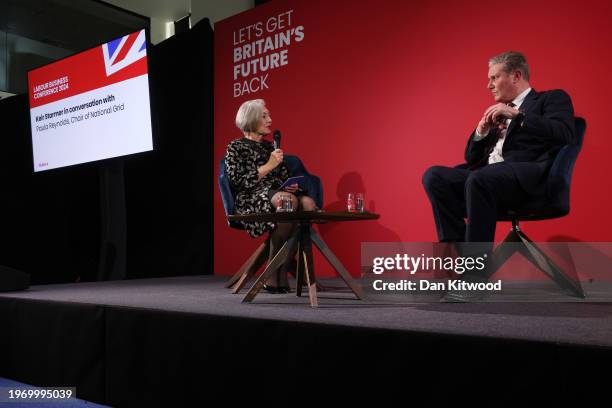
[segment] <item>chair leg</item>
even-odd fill
[[[265,263],[269,256],[269,244],[264,250],[261,256],[253,266],[253,268],[244,273],[238,282],[234,285],[232,293],[235,294],[239,293],[239,292],[260,267]],[[295,251],[288,254],[287,260],[283,266],[284,268],[290,260],[295,256]]]
[[[241,302],[251,302],[259,292],[267,280],[274,270],[284,265],[290,255],[291,254],[295,253],[295,248],[300,237],[299,228],[283,245],[274,257],[268,264],[262,273],[257,279],[247,293]]]
[[[261,266],[265,261],[268,255],[270,242],[268,237],[252,254],[237,272],[225,283],[225,287],[236,289],[237,286],[247,281]]]
[[[487,278],[490,278],[518,249],[518,244],[521,240],[517,233],[517,229],[513,227],[503,240],[493,252],[491,261],[487,270]]]
[[[266,246],[260,255],[255,261],[250,268],[244,271],[244,272],[236,283],[232,287],[232,294],[236,294],[240,292],[252,276],[254,276],[257,271],[264,264],[268,257],[269,247],[270,246]]]
[[[579,280],[570,277],[560,268],[532,241],[519,229],[518,234],[524,247],[530,255],[529,260],[550,278],[569,295],[581,298],[586,298]],[[575,274],[575,267],[572,261],[572,269]]]
[[[494,250],[492,266],[487,270],[489,277],[498,269],[517,251],[518,251],[530,262],[544,273],[568,294],[575,297],[584,298],[585,296],[580,283],[578,279],[572,279],[561,269],[539,248],[520,229],[517,221],[513,221],[512,229],[501,244]],[[576,271],[572,264],[573,271]]]

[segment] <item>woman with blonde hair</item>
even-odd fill
[[[272,143],[264,138],[271,133],[272,119],[263,99],[245,101],[240,107],[236,116],[236,124],[244,136],[229,143],[226,155],[226,171],[236,197],[235,202],[236,213],[242,215],[256,213],[272,213],[278,207],[281,195],[289,195],[294,207],[308,212],[315,210],[316,206],[312,198],[300,191],[297,184],[290,185],[281,190],[280,188],[289,177],[289,171],[283,160],[283,150],[274,148]],[[242,222],[245,229],[251,237],[258,237],[266,232],[270,232],[270,245],[269,262],[293,233],[294,224],[288,223],[258,222]],[[286,270],[283,268],[274,272],[263,287],[269,293],[288,293],[289,289]]]

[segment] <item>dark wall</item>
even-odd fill
[[[0,65],[4,65],[5,77],[0,79],[0,90],[16,93],[25,93],[27,89],[26,74],[28,70],[47,64],[55,60],[143,28],[149,28],[150,18],[114,6],[98,0],[1,0],[0,5],[0,38],[5,36],[6,42],[0,40]]]
[[[191,30],[150,48],[149,57],[152,111],[155,151],[121,159],[125,165],[127,220],[127,277],[167,276],[212,273],[212,130],[212,30],[207,20],[203,20]],[[33,174],[27,95],[19,95],[0,101],[0,252],[0,264],[31,273],[33,283],[49,283],[96,279],[100,255],[100,167],[107,165],[108,161],[76,166]]]
[[[27,95],[19,95],[0,100],[0,122],[2,127],[0,142],[0,265],[10,266],[30,273],[34,283],[64,282],[90,278],[96,274],[99,239],[99,202],[97,169],[92,165],[67,168],[45,173],[33,174]]]

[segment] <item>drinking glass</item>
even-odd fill
[[[350,212],[354,212],[355,210],[355,197],[353,193],[349,193],[347,196],[347,211]]]
[[[363,193],[356,193],[355,196],[355,211],[358,212],[364,212],[365,210],[364,197]]]

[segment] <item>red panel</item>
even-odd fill
[[[490,57],[511,48],[526,53],[532,72],[532,85],[539,90],[563,88],[573,97],[576,114],[586,118],[588,127],[584,148],[576,166],[572,186],[572,210],[569,216],[558,220],[528,223],[523,228],[535,240],[612,241],[612,220],[607,215],[612,203],[612,183],[607,175],[612,142],[608,128],[610,99],[604,90],[610,59],[612,5],[602,1],[544,1],[530,3],[528,7],[492,5],[486,1],[399,2],[394,0],[341,2],[313,1],[276,1],[215,24],[215,160],[222,159],[227,142],[242,135],[232,124],[239,105],[247,99],[265,98],[273,119],[273,127],[283,130],[283,147],[286,153],[299,155],[312,172],[322,177],[327,209],[342,208],[346,192],[365,192],[367,207],[381,214],[379,221],[331,224],[320,227],[321,234],[353,274],[358,272],[361,241],[433,241],[436,237],[431,209],[421,184],[422,173],[432,164],[453,165],[462,162],[465,143],[485,109],[494,102],[486,88],[487,62]],[[233,44],[249,33],[248,27],[267,20],[292,9],[290,28],[304,26],[304,39],[288,46],[288,64],[268,72],[268,89],[234,98]],[[232,230],[226,224],[220,194],[215,192],[215,273],[232,274],[259,243],[242,231]],[[498,224],[498,240],[509,230],[509,224]],[[330,273],[330,268],[318,259],[318,272]],[[257,35],[257,25],[249,30],[252,35]]]

